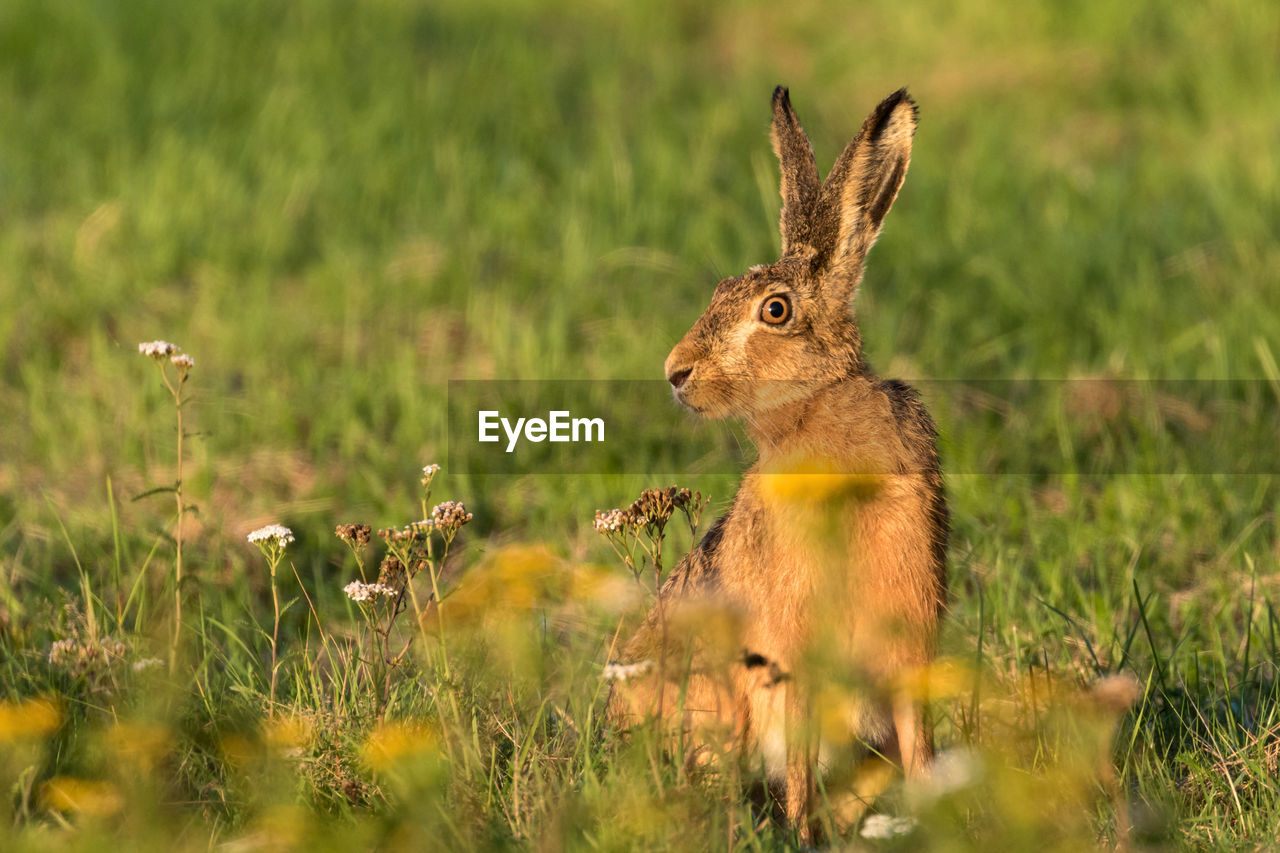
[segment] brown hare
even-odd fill
[[[927,769],[932,757],[931,734],[918,691],[901,686],[933,659],[938,626],[946,605],[946,555],[949,519],[936,448],[936,430],[913,388],[876,377],[864,360],[851,305],[867,255],[907,173],[918,111],[904,88],[882,100],[821,182],[812,148],[782,86],[773,95],[772,145],[781,165],[781,259],[719,283],[705,312],[668,356],[664,367],[676,400],[703,417],[743,417],[760,455],[746,473],[731,508],[672,572],[661,592],[668,616],[684,601],[714,601],[736,613],[741,653],[717,667],[696,637],[680,649],[656,607],[622,650],[624,662],[665,661],[647,677],[617,685],[609,700],[609,718],[622,728],[656,713],[688,743],[727,735],[740,753],[763,760],[773,786],[782,788],[786,818],[808,838],[820,759],[818,741],[828,739],[830,726],[809,727],[821,675],[805,667],[815,648],[866,687],[838,707],[846,740],[899,762],[909,776]],[[853,801],[845,811],[841,827],[861,813]]]

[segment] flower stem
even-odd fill
[[[280,613],[276,580],[276,571],[279,560],[278,556],[270,562],[270,577],[274,618],[273,625],[269,704],[271,714],[275,714],[278,664],[278,638],[280,619]]]
[[[182,402],[182,389],[184,378],[180,373],[176,387],[169,383],[167,375],[165,380],[174,398],[177,422],[177,476],[175,486],[176,516],[175,529],[175,538],[176,548],[174,573],[175,607],[173,640],[171,645],[170,668],[171,673],[176,671],[181,638],[182,616],[183,538],[183,517],[184,513],[183,490],[183,447],[184,431]]]

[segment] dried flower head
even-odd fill
[[[695,526],[705,504],[704,499],[700,492],[692,492],[688,489],[672,486],[664,489],[645,489],[632,504],[625,508],[605,511],[596,510],[593,524],[596,531],[607,536],[613,533],[629,529],[639,530],[650,526],[659,534],[676,511],[683,511]]]
[[[655,663],[651,660],[645,660],[630,664],[624,664],[610,663],[605,666],[601,676],[604,680],[624,682],[632,678],[646,674],[653,669]]]
[[[290,529],[278,524],[273,524],[258,529],[248,534],[247,540],[251,543],[261,545],[272,546],[282,549],[295,541],[294,535]]]
[[[138,348],[139,353],[159,361],[180,352],[180,348],[174,344],[166,341],[157,340],[155,341],[139,343]]]
[[[629,509],[633,517],[649,524],[664,525],[676,510],[686,507],[695,498],[689,489],[672,486],[665,489],[645,489]]]
[[[420,522],[401,528],[384,528],[377,531],[380,538],[389,543],[395,543],[410,542],[423,539],[429,532],[429,527],[424,528]]]
[[[406,577],[404,564],[396,556],[387,554],[381,562],[379,569],[378,583],[392,589],[399,589],[403,588]]]
[[[184,373],[190,370],[194,365],[194,359],[190,356],[186,354],[176,354],[170,357],[170,362],[176,366],[180,372]]]
[[[335,530],[335,535],[340,539],[350,545],[359,546],[367,545],[370,540],[372,531],[370,526],[366,524],[341,524]]]
[[[463,502],[446,501],[433,508],[431,520],[435,527],[448,534],[455,532],[462,526],[470,522],[473,518],[473,514],[467,511]]]
[[[373,600],[379,596],[394,597],[397,593],[393,588],[381,583],[368,584],[358,581],[353,581],[344,587],[344,592],[350,600],[357,602],[365,602]]]

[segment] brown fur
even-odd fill
[[[772,142],[781,164],[782,258],[718,284],[709,306],[667,358],[666,369],[678,401],[707,417],[743,417],[760,455],[746,474],[731,509],[675,569],[662,589],[666,617],[686,601],[713,600],[739,614],[741,654],[732,664],[697,640],[677,639],[654,610],[624,647],[624,660],[666,660],[660,675],[618,688],[610,698],[609,715],[621,726],[658,712],[671,729],[682,729],[710,761],[732,749],[761,752],[775,782],[784,786],[784,813],[804,835],[809,835],[818,761],[811,703],[817,686],[806,677],[805,659],[818,647],[867,686],[847,710],[848,736],[900,761],[909,774],[925,770],[933,755],[929,727],[918,699],[893,689],[894,679],[933,660],[939,620],[945,608],[948,517],[932,422],[912,388],[875,377],[862,358],[860,335],[850,308],[865,258],[906,176],[917,112],[904,89],[891,95],[875,109],[821,184],[812,149],[783,87],[774,92]],[[819,463],[829,478],[813,500],[785,484],[796,465]],[[779,293],[790,301],[791,319],[775,326],[761,319],[761,304]],[[832,809],[853,822],[861,812],[856,802]]]

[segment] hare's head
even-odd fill
[[[749,419],[777,407],[801,402],[821,387],[862,372],[861,340],[851,312],[851,300],[862,275],[864,261],[902,184],[908,168],[917,111],[904,88],[882,100],[838,158],[825,182],[820,181],[812,147],[790,104],[787,90],[778,86],[773,95],[772,144],[781,164],[781,259],[718,283],[709,307],[667,357],[665,370],[677,401],[708,417],[744,416]]]

